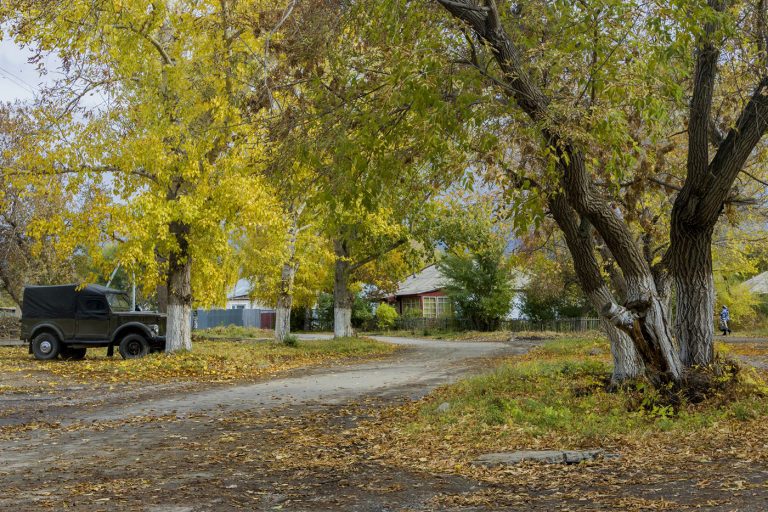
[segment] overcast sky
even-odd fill
[[[32,100],[39,89],[41,83],[45,83],[51,80],[51,74],[41,77],[38,73],[35,65],[29,64],[27,60],[31,55],[30,49],[22,49],[11,40],[2,40],[0,44],[0,102],[5,102],[18,100],[25,101]],[[49,63],[49,72],[53,71]]]

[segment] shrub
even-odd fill
[[[395,308],[388,304],[380,304],[376,311],[376,324],[379,329],[390,329],[394,327],[398,316],[398,314]]]
[[[354,328],[361,329],[370,328],[374,320],[373,307],[371,301],[367,299],[358,293],[355,297],[352,308],[352,315],[351,322]]]
[[[475,329],[485,331],[493,330],[497,328],[501,319],[508,313],[513,295],[510,270],[510,262],[504,253],[505,246],[497,244],[497,246],[484,250],[449,253],[438,263],[438,267],[447,280],[444,290],[453,303],[458,318],[468,323]]]
[[[289,347],[297,347],[299,343],[299,340],[297,336],[292,334],[288,334],[290,335],[285,336],[283,340],[283,344]]]

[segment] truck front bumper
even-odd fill
[[[153,351],[164,351],[166,346],[166,336],[155,336],[150,340],[150,344]]]

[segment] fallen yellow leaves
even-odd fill
[[[44,371],[58,379],[44,383],[52,388],[64,381],[71,383],[117,383],[137,381],[160,382],[184,380],[213,383],[252,379],[301,367],[382,356],[397,351],[397,346],[365,338],[346,338],[348,339],[302,341],[296,348],[270,342],[250,342],[236,343],[207,341],[195,343],[193,351],[168,355],[163,353],[153,354],[141,359],[127,360],[106,357],[106,349],[91,349],[84,361],[38,361],[33,359],[24,348],[6,348],[0,351],[0,373],[11,372],[26,372],[29,377]]]

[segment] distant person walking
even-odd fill
[[[720,314],[720,326],[719,326],[723,336],[731,333],[730,324],[730,314],[727,306],[723,305]]]

